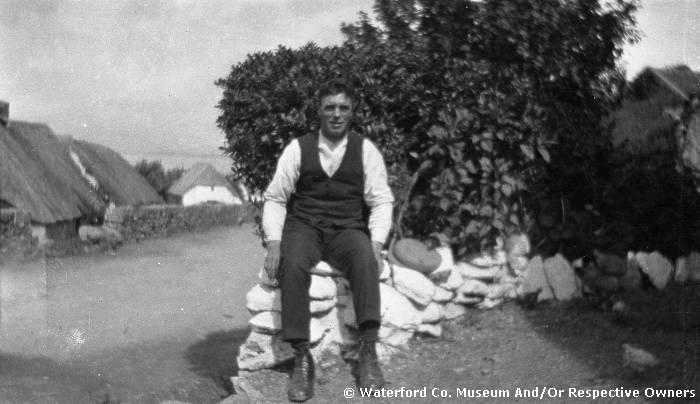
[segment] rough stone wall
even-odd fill
[[[247,204],[237,205],[204,204],[184,207],[177,205],[154,205],[139,207],[117,207],[108,209],[105,215],[105,226],[113,228],[119,231],[124,241],[138,240],[154,236],[161,236],[181,232],[206,229],[221,225],[236,225],[246,220]]]

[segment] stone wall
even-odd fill
[[[477,259],[472,263],[463,262],[455,263],[449,247],[440,247],[441,265],[429,273],[420,272],[385,260],[380,280],[381,313],[382,317],[378,352],[382,361],[387,361],[395,351],[408,348],[408,343],[417,333],[441,337],[443,321],[457,318],[465,314],[469,307],[488,309],[496,306],[505,299],[515,297],[517,293],[517,277],[509,275],[504,255]],[[310,294],[312,352],[319,363],[336,360],[341,357],[351,359],[356,356],[357,328],[349,284],[340,273],[322,261],[312,271]],[[247,307],[252,316],[249,322],[251,331],[246,341],[241,345],[237,359],[239,370],[244,372],[273,367],[290,358],[292,354],[290,346],[281,340],[281,314],[280,291],[262,269],[259,276],[260,283],[247,293]]]
[[[138,240],[154,236],[163,236],[180,232],[206,229],[222,225],[235,225],[246,221],[249,209],[248,204],[239,205],[203,204],[185,207],[178,205],[153,205],[138,207],[125,206],[108,209],[105,215],[105,227],[109,227],[118,231],[124,241]]]
[[[384,270],[380,277],[381,313],[382,317],[378,350],[381,361],[387,361],[395,351],[406,349],[415,334],[425,334],[440,338],[442,334],[443,322],[463,316],[471,309],[491,309],[510,299],[516,300],[526,308],[545,301],[560,302],[590,297],[598,298],[615,296],[618,300],[612,310],[624,310],[624,292],[644,287],[645,282],[655,289],[662,289],[670,283],[700,282],[700,253],[694,252],[678,259],[675,266],[658,252],[630,252],[627,258],[595,251],[586,263],[582,258],[571,262],[560,254],[546,257],[539,255],[530,256],[530,242],[526,235],[510,236],[493,254],[477,254],[461,262],[454,262],[451,251],[448,247],[437,247],[441,259],[439,267],[428,272],[411,269],[398,264],[395,259],[384,262]],[[342,357],[350,360],[356,355],[357,329],[349,284],[337,271],[321,261],[313,270],[310,289],[311,333],[312,351],[319,364]],[[240,347],[237,362],[240,371],[247,372],[273,367],[292,357],[291,347],[281,340],[281,294],[275,283],[268,279],[265,272],[261,269],[258,283],[246,295],[247,308],[252,316],[249,322],[251,331],[247,339]]]

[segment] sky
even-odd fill
[[[9,102],[11,119],[48,123],[59,134],[108,145],[134,161],[141,158],[163,161],[165,165],[189,167],[194,162],[221,155],[218,148],[224,144],[224,135],[216,125],[222,91],[214,82],[227,76],[232,66],[244,60],[249,53],[273,50],[279,45],[295,48],[312,41],[321,46],[339,44],[342,39],[339,29],[341,22],[353,22],[361,10],[371,12],[372,0],[0,0],[0,100]],[[700,27],[692,22],[700,21],[700,0],[642,0],[642,7],[638,14],[638,27],[643,34],[640,42],[625,51],[624,60],[630,77],[646,66],[658,67],[684,63],[700,71]],[[226,160],[220,158],[216,167],[226,169]]]

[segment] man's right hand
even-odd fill
[[[269,279],[273,282],[277,283],[277,275],[279,267],[281,251],[280,246],[281,242],[278,240],[267,241],[267,248],[265,261],[264,268],[267,274]]]

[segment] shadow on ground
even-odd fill
[[[621,315],[611,311],[609,303],[582,299],[568,304],[540,305],[533,310],[523,310],[524,316],[531,324],[536,333],[572,355],[595,373],[596,378],[589,380],[587,385],[571,387],[588,388],[610,388],[621,387],[639,389],[643,399],[656,403],[700,402],[700,287],[696,285],[670,285],[667,289],[660,291],[649,289],[629,292],[614,298],[625,302],[629,310]],[[622,344],[629,344],[652,353],[661,361],[659,366],[641,373],[636,372],[624,366]],[[645,395],[645,389],[668,390],[694,389],[696,397],[676,398],[650,397]],[[647,391],[655,395],[660,393]]]
[[[60,364],[48,358],[38,357],[26,358],[21,356],[0,353],[0,401],[10,403],[78,403],[87,402],[94,403],[111,401],[105,381],[79,368]]]
[[[245,340],[249,333],[249,328],[240,328],[227,331],[217,332],[208,334],[203,340],[197,342],[189,347],[185,353],[185,358],[190,364],[190,370],[194,373],[202,377],[210,380],[230,394],[233,393],[233,386],[231,385],[230,378],[238,375],[238,368],[236,360],[239,352],[239,347]]]

